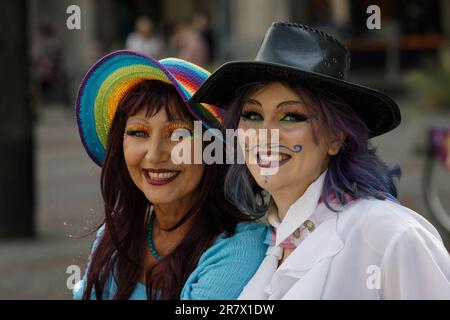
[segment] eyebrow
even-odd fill
[[[129,122],[138,122],[142,123],[146,125],[148,125],[148,122],[143,118],[135,118],[131,117],[127,120],[127,124]]]
[[[279,103],[276,108],[278,109],[278,108],[295,104],[299,104],[303,106],[304,106],[304,103],[298,100],[288,100]],[[262,103],[255,99],[248,99],[243,103],[249,103],[257,105],[261,107],[262,107]]]
[[[146,119],[145,118],[137,117],[136,118],[130,117],[127,122],[127,125],[130,121],[131,123],[135,122],[148,126],[150,125]],[[186,124],[189,126],[193,126],[188,122],[190,121],[179,119],[175,119],[172,121],[169,120],[164,123],[164,126],[168,126],[174,123],[177,124]]]
[[[146,127],[150,127],[150,123],[144,118],[137,117],[135,118],[131,118],[131,117],[127,120],[126,125],[126,126],[135,124],[139,124],[144,126]]]

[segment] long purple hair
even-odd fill
[[[300,96],[302,100],[311,102],[305,104],[317,117],[320,123],[320,127],[327,140],[339,139],[339,132],[345,133],[346,137],[338,153],[330,158],[328,167],[322,191],[322,198],[326,206],[333,211],[338,211],[331,199],[337,199],[339,208],[343,206],[348,202],[348,196],[353,200],[364,198],[373,198],[384,200],[390,195],[397,198],[397,191],[394,179],[400,177],[401,172],[398,166],[390,167],[377,156],[375,148],[371,146],[369,139],[369,128],[345,101],[319,88],[315,88],[292,83],[284,83]],[[267,193],[259,187],[244,164],[234,164],[229,168],[225,182],[225,192],[228,199],[246,213],[255,216],[264,215],[268,208]],[[246,87],[239,91],[230,104],[225,117],[225,128],[237,128],[245,99],[251,94],[267,85],[267,82]],[[315,143],[320,143],[315,135]],[[313,129],[313,134],[317,131]]]

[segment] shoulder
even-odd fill
[[[404,236],[416,235],[420,234],[422,237],[426,237],[438,242],[442,242],[440,235],[434,227],[423,217],[412,210],[390,200],[366,199],[360,199],[346,206],[339,214],[339,223],[338,228],[342,236],[348,240],[358,238],[357,241],[362,241],[381,254],[385,251],[388,245]]]
[[[267,247],[264,242],[268,226],[259,222],[242,222],[236,225],[234,234],[228,235],[225,233],[220,234],[213,244],[204,254],[205,257],[218,254],[223,255],[232,255],[241,257],[250,253],[260,252],[265,254]]]
[[[101,225],[99,229],[98,229],[96,233],[96,237],[92,245],[91,251],[91,255],[92,255],[98,246],[104,234],[105,230],[105,224]]]
[[[265,253],[267,247],[264,243],[268,227],[268,226],[260,222],[242,222],[236,225],[234,234],[230,235],[223,233],[219,236],[210,248],[214,253],[216,249],[225,250],[225,252],[233,252],[236,254],[257,251],[262,251]]]
[[[96,233],[96,237],[97,239],[101,237],[104,233],[105,228],[105,224],[102,224],[99,228]]]
[[[89,272],[92,256],[94,252],[98,246],[101,239],[104,233],[105,228],[105,224],[104,224],[99,227],[99,228],[96,233],[96,236],[91,247],[91,251],[87,262],[87,267],[82,279],[75,284],[72,291],[74,301],[75,300],[81,300],[86,286],[87,277],[87,273]],[[91,295],[91,299],[95,299],[95,295],[93,292]],[[105,293],[107,292],[107,288],[106,287]]]
[[[268,247],[264,242],[265,237],[267,230],[267,226],[258,222],[245,222],[237,225],[234,234],[230,235],[223,233],[216,240],[201,256],[196,268],[187,280],[181,294],[181,299],[204,299],[221,300],[236,299],[244,287],[256,271],[264,258]]]
[[[252,222],[242,222],[236,225],[235,233],[228,239],[235,238],[242,238],[255,239],[260,240],[260,239],[265,237],[265,234],[267,231],[268,226],[265,224],[260,222],[254,221],[250,221]]]

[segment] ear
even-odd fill
[[[328,154],[331,156],[333,156],[337,154],[340,150],[342,146],[344,141],[347,136],[348,135],[341,131],[339,131],[339,132],[336,137],[336,138],[331,141],[328,146]]]

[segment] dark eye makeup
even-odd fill
[[[148,133],[144,131],[140,130],[129,129],[131,130],[127,130],[126,133],[129,137],[130,136],[141,138],[148,137]]]
[[[243,113],[241,117],[244,121],[262,121],[263,119],[263,118],[258,112],[252,111],[243,112]]]
[[[302,122],[310,120],[308,119],[310,118],[302,114],[295,112],[287,112],[281,119],[281,121],[292,122]]]
[[[305,115],[302,114],[297,112],[288,112],[283,115],[280,119],[280,121],[285,122],[293,123],[304,122],[310,120],[310,118]],[[255,122],[264,121],[263,117],[260,113],[253,111],[247,111],[242,114],[241,118],[245,121]]]

